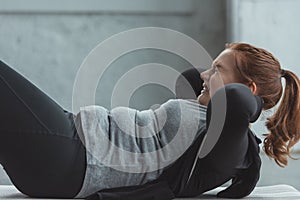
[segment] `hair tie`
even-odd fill
[[[286,73],[286,70],[282,69],[281,70],[281,77],[285,77]]]

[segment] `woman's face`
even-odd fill
[[[201,97],[203,101],[208,101],[213,94],[220,88],[227,84],[232,83],[240,83],[239,79],[238,78],[238,73],[237,69],[235,65],[235,60],[233,51],[229,49],[225,49],[224,51],[220,53],[218,57],[213,61],[212,66],[211,68],[201,73],[201,78],[204,82],[203,85],[203,89],[200,94],[198,98],[199,103],[201,103]],[[204,104],[208,105],[204,102]]]

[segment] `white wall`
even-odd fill
[[[98,44],[109,37],[120,32],[139,27],[154,26],[167,28],[179,31],[191,37],[204,46],[213,58],[223,48],[225,41],[225,5],[222,0],[203,0],[199,1],[191,0],[109,0],[79,0],[75,1],[69,0],[0,0],[0,59],[4,60],[38,86],[67,110],[71,110],[71,101],[73,85],[76,73],[85,56]],[[108,78],[99,84],[96,96],[96,104],[110,108],[110,92],[115,83],[126,70],[141,64],[153,62],[164,64],[180,70],[190,66],[186,61],[179,57],[162,51],[145,50],[131,53],[121,57],[115,62],[111,64]],[[164,96],[171,97],[170,91],[155,89],[156,93],[147,94],[140,92],[140,96],[146,94],[157,102]],[[131,105],[142,105],[138,99]],[[143,98],[146,105],[154,102],[146,102],[151,98]],[[137,106],[138,109],[146,108]]]

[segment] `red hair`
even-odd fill
[[[264,143],[264,150],[269,157],[273,158],[278,165],[282,167],[286,166],[288,162],[286,158],[291,157],[291,148],[300,140],[300,93],[299,95],[300,83],[299,78],[292,72],[288,70],[282,70],[279,61],[269,52],[261,48],[258,48],[248,44],[242,43],[233,43],[226,45],[226,49],[234,50],[237,69],[241,76],[243,83],[248,84],[252,82],[256,83],[257,89],[256,94],[263,98],[263,109],[266,110],[274,107],[279,101],[281,98],[281,101],[276,111],[273,116],[267,118],[266,126],[270,132],[263,135],[265,136]],[[281,79],[285,77],[285,88],[283,93],[283,89]]]

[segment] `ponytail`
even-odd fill
[[[291,148],[300,140],[300,80],[293,72],[286,70],[282,70],[279,61],[269,52],[264,49],[260,48],[244,43],[233,43],[226,45],[226,48],[235,52],[235,65],[240,75],[240,79],[248,85],[253,82],[257,85],[256,95],[260,96],[263,100],[263,111],[272,108],[280,102],[279,106],[274,115],[267,119],[266,125],[270,133],[264,134],[266,137],[264,140],[264,150],[269,157],[273,158],[278,165],[282,167],[286,166],[288,162],[288,157],[294,159],[291,155]],[[285,88],[283,93],[282,81],[282,77],[285,78]]]
[[[281,102],[277,110],[273,116],[267,119],[266,125],[270,133],[263,135],[267,137],[264,140],[264,150],[269,157],[274,158],[275,161],[279,166],[284,167],[288,164],[288,157],[295,159],[291,155],[291,148],[299,141],[300,137],[300,83],[299,79],[293,72],[286,70],[282,70],[282,75],[285,79],[285,88]]]

